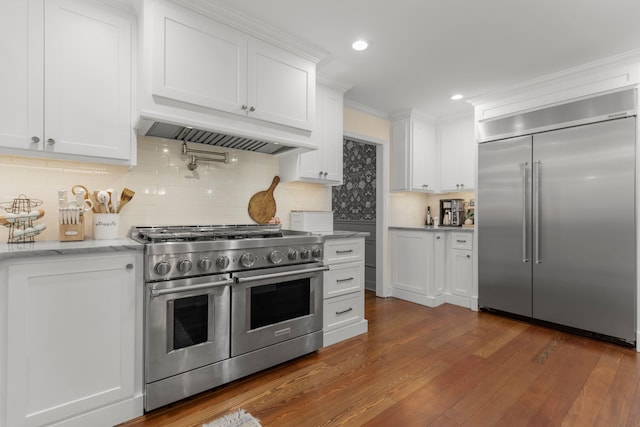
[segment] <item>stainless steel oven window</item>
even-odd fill
[[[175,299],[167,302],[168,309],[167,318],[167,334],[168,352],[200,344],[209,341],[213,341],[213,323],[213,307],[214,303],[212,295],[200,295],[196,296]]]
[[[306,278],[275,284],[252,287],[248,289],[250,300],[250,329],[254,330],[258,328],[309,315],[313,313],[313,304],[310,278]]]

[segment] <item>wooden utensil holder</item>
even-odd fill
[[[81,241],[85,239],[85,231],[84,216],[81,212],[79,219],[79,224],[59,224],[59,241]]]

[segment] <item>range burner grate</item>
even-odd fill
[[[224,240],[258,239],[282,237],[282,232],[279,225],[247,225],[229,226],[226,225],[222,226],[175,226],[153,227],[139,227],[135,228],[135,235],[131,236],[137,240],[148,243],[181,242],[207,241]]]

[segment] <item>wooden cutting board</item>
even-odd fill
[[[249,202],[248,209],[249,216],[257,223],[262,224],[268,223],[270,219],[274,217],[276,212],[276,203],[273,194],[276,187],[280,180],[279,176],[275,176],[270,186],[267,190],[258,192],[252,196]]]

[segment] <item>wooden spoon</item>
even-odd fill
[[[130,202],[133,197],[134,197],[135,193],[132,189],[124,188],[120,196],[120,202],[118,207],[116,213],[120,213],[121,210],[124,206],[125,205]]]
[[[270,187],[267,190],[258,192],[251,197],[248,207],[248,212],[250,216],[256,223],[263,224],[268,223],[271,218],[274,217],[276,210],[276,204],[273,193],[280,180],[279,176],[275,176]]]

